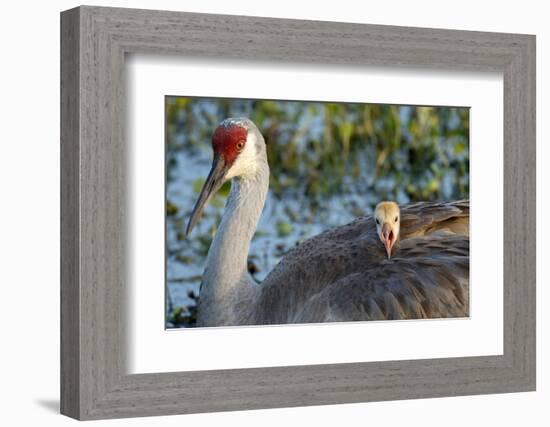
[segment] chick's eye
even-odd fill
[[[380,225],[380,223],[378,219],[376,219],[376,224],[379,225]]]
[[[244,148],[244,143],[245,145],[244,141],[239,141],[238,143],[237,141],[236,148],[239,152],[240,151]]]
[[[399,218],[397,215],[395,218],[395,222],[397,222]]]

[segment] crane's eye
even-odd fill
[[[376,224],[379,225],[380,225],[379,219],[377,217],[376,219]]]
[[[245,142],[243,141],[239,141],[238,143],[237,141],[236,147],[237,151],[242,151],[243,147],[244,149]]]
[[[395,222],[397,222],[399,218],[397,215],[395,218]]]

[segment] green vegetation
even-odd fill
[[[327,228],[346,223],[355,217],[371,213],[374,206],[382,199],[395,200],[401,204],[422,200],[446,200],[469,197],[469,108],[400,106],[390,105],[168,97],[166,101],[167,171],[167,323],[169,327],[192,326],[195,318],[195,306],[205,257],[220,218],[230,187],[228,182],[211,201],[201,221],[187,240],[184,233],[186,222],[211,164],[210,138],[215,128],[225,117],[247,116],[255,122],[265,137],[271,171],[270,192],[260,224],[251,246],[249,269],[254,278],[261,280],[291,247]]]

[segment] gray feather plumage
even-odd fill
[[[285,256],[260,286],[253,316],[249,321],[255,324],[273,324],[342,321],[459,317],[469,316],[469,204],[467,200],[448,203],[419,203],[401,208],[401,237],[398,248],[391,260],[387,260],[383,248],[376,234],[374,221],[371,216],[359,218],[349,224],[329,230],[304,242]]]

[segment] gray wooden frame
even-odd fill
[[[61,13],[61,412],[78,420],[344,403],[459,395],[535,390],[535,37],[530,35],[505,34],[248,17],[90,7],[84,6]],[[225,58],[270,60],[320,64],[409,66],[454,70],[490,70],[504,73],[504,355],[493,356],[245,369],[128,375],[125,370],[126,327],[125,322],[126,243],[128,234],[125,219],[126,175],[124,57],[131,52]]]

